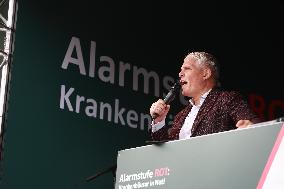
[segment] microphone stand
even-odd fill
[[[112,172],[113,180],[115,186],[116,178],[116,174],[117,164],[113,164],[113,165],[101,171],[94,175],[87,178],[86,179],[87,182],[91,181],[95,179],[100,176],[109,172]]]

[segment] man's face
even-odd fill
[[[204,69],[202,65],[199,65],[195,58],[189,56],[185,58],[182,67],[181,65],[181,70],[179,74],[180,81],[182,86],[182,93],[184,96],[191,97],[198,97],[202,92],[202,87],[204,86],[204,82],[205,82],[203,77],[204,73]]]

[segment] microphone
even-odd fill
[[[176,81],[169,91],[165,98],[163,99],[165,103],[166,105],[167,103],[167,105],[173,101],[176,95],[180,90],[181,86],[179,81]]]
[[[163,100],[165,103],[167,105],[172,102],[175,98],[176,94],[180,91],[181,86],[179,81],[180,80],[176,81],[172,87],[170,89],[168,93]],[[154,119],[158,117],[160,115],[156,114],[155,114],[151,117]]]

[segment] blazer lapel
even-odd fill
[[[204,117],[205,115],[206,117],[208,112],[214,104],[218,97],[219,96],[218,89],[212,89],[206,98],[199,111],[196,117],[192,127],[191,134],[192,135],[198,126],[200,122]]]
[[[187,116],[191,110],[192,106],[190,103],[183,109],[183,110],[176,115],[173,125],[173,127],[169,129],[169,134],[170,138],[174,139],[178,139],[179,138],[179,134],[182,127]]]

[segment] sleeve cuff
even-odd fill
[[[163,127],[164,127],[165,123],[165,119],[163,119],[163,120],[155,124],[154,125],[154,121],[153,120],[151,124],[152,128],[152,131],[153,133],[157,131]]]

